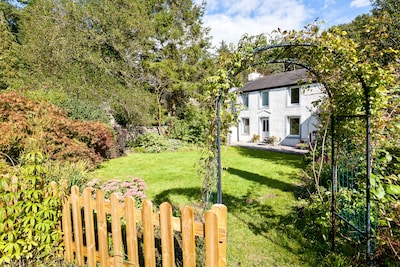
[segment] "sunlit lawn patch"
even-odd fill
[[[222,160],[224,169],[222,178],[223,202],[228,208],[228,266],[314,266],[314,257],[309,257],[304,248],[306,242],[301,233],[294,225],[297,217],[293,212],[297,204],[295,193],[298,188],[300,170],[302,166],[302,156],[265,151],[234,147],[223,147],[222,152]],[[156,154],[130,154],[125,157],[113,160],[103,164],[102,168],[92,174],[102,179],[123,178],[129,175],[142,178],[146,183],[146,195],[157,204],[167,200],[177,207],[188,204],[197,206],[201,201],[200,192],[202,180],[197,173],[198,163],[200,156],[200,151],[190,151],[186,152],[171,152]]]

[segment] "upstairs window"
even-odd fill
[[[242,101],[243,107],[244,109],[248,109],[249,105],[249,97],[247,93],[246,94],[242,94]]]
[[[300,100],[300,88],[291,88],[290,91],[290,104],[299,104]]]
[[[261,107],[268,107],[269,105],[269,91],[262,91],[261,94],[260,99],[261,97]]]

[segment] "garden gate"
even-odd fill
[[[371,266],[373,259],[372,255],[375,250],[375,246],[373,230],[376,228],[376,220],[372,219],[378,214],[371,209],[371,152],[370,103],[368,91],[364,86],[365,100],[365,114],[361,115],[339,115],[331,117],[331,145],[332,149],[331,153],[332,171],[331,187],[332,193],[331,211],[332,217],[332,250],[335,250],[335,238],[338,231],[343,235],[366,247],[366,265]]]
[[[137,266],[154,267],[158,266],[169,267],[180,266],[195,267],[198,259],[203,266],[212,267],[226,267],[226,239],[227,233],[226,226],[227,210],[225,205],[215,205],[205,213],[204,223],[195,220],[194,209],[186,205],[182,210],[181,218],[173,217],[172,206],[166,202],[161,204],[158,212],[154,212],[152,204],[149,200],[144,200],[142,207],[138,209],[133,198],[129,197],[121,201],[115,193],[111,195],[110,200],[105,200],[103,191],[97,190],[95,200],[89,188],[85,188],[81,196],[78,187],[72,186],[70,195],[64,201],[63,205],[62,228],[64,234],[65,258],[68,263],[74,263],[78,266],[126,267],[131,266]],[[204,252],[203,258],[199,259],[199,252]],[[201,251],[195,251],[200,247]]]

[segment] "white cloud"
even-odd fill
[[[300,29],[308,23],[316,19],[325,21],[327,27],[337,24],[345,23],[350,21],[360,14],[368,12],[370,5],[370,0],[352,0],[351,2],[347,0],[207,0],[205,14],[203,18],[206,27],[210,28],[210,33],[213,38],[212,44],[218,47],[223,39],[227,43],[232,43],[236,45],[240,38],[243,34],[255,35],[263,33],[270,33],[278,28],[283,30]],[[194,0],[195,3],[201,4],[203,0]]]
[[[210,27],[213,38],[213,45],[218,46],[222,40],[228,43],[236,44],[242,35],[246,34],[253,35],[264,33],[269,33],[278,28],[290,30],[299,28],[303,25],[304,21],[309,19],[311,10],[306,8],[299,0],[225,0],[222,1],[214,0],[207,3],[207,11],[204,17],[205,26]]]
[[[366,7],[370,5],[370,0],[353,0],[350,4],[351,7],[355,7],[358,8],[362,7]]]

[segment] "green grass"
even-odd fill
[[[300,180],[299,176],[300,170],[303,166],[302,156],[265,151],[234,147],[223,147],[222,152],[222,161],[224,169],[222,178],[223,202],[228,207],[228,266],[315,266],[315,255],[309,251],[306,240],[297,226],[298,222],[294,213],[295,208],[298,203],[295,194],[299,187]],[[202,181],[197,172],[200,151],[188,151],[186,152],[172,152],[157,154],[129,154],[128,156],[112,160],[102,165],[100,169],[95,171],[93,175],[102,179],[121,178],[128,176],[138,176],[145,180],[147,186],[146,195],[157,205],[166,200],[178,207],[188,204],[196,206],[200,203],[200,192]]]

